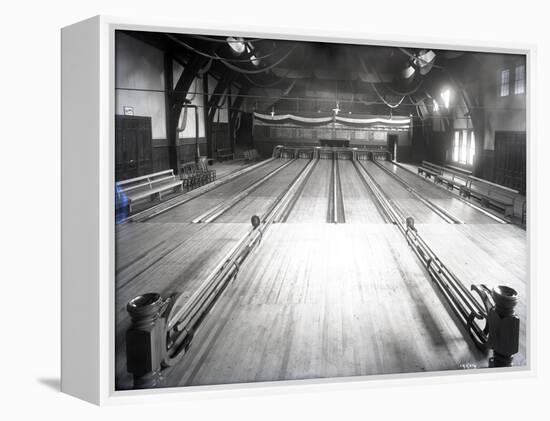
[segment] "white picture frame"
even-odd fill
[[[534,254],[532,249],[536,232],[533,228],[534,212],[531,178],[536,171],[534,158],[536,147],[533,140],[533,96],[537,83],[534,72],[536,55],[536,46],[473,42],[463,43],[456,40],[433,40],[425,38],[389,37],[370,34],[305,30],[226,25],[222,28],[182,22],[97,16],[62,29],[62,372],[61,387],[63,392],[99,405],[143,401],[160,401],[264,393],[276,387],[277,393],[293,393],[301,391],[375,387],[382,381],[386,384],[413,384],[437,382],[442,375],[449,381],[462,381],[474,374],[476,380],[505,376],[509,378],[531,376],[535,373],[536,357],[532,343],[533,319],[536,309],[532,297],[536,290],[536,281],[532,276]],[[527,169],[528,224],[527,235],[529,246],[529,291],[527,299],[529,315],[527,332],[528,366],[479,372],[438,372],[329,379],[306,380],[149,390],[115,391],[114,382],[114,99],[114,32],[118,29],[217,35],[234,35],[295,40],[420,47],[522,54],[527,56]]]

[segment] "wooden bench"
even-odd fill
[[[117,182],[117,186],[120,193],[125,195],[128,201],[128,206],[129,212],[132,212],[135,203],[148,199],[153,200],[157,198],[161,200],[164,193],[171,192],[182,191],[183,188],[182,183],[174,174],[173,170],[166,170],[155,173]]]
[[[467,184],[469,175],[471,177],[472,172],[461,168],[450,165],[445,165],[445,167],[442,167],[442,174],[436,177],[436,182],[446,184],[448,189],[452,190],[455,188],[459,189],[462,192],[463,187]]]
[[[469,176],[466,185],[461,188],[461,194],[466,198],[474,197],[479,200],[482,206],[487,207],[490,205],[503,211],[506,216],[511,216],[514,212],[515,199],[519,196],[519,192],[516,190],[478,178],[473,176]]]
[[[453,172],[467,176],[469,176],[473,175],[472,171],[463,168],[448,164],[446,164],[444,168],[446,170],[450,170]]]
[[[421,175],[423,174],[425,178],[429,178],[434,177],[434,181],[438,181],[437,177],[442,175],[443,171],[441,166],[434,164],[431,163],[427,161],[422,161],[422,165],[417,169],[418,174]]]
[[[227,159],[234,159],[234,153],[228,148],[222,148],[216,150],[216,157],[219,162],[223,161]]]

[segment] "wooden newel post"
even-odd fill
[[[132,323],[126,334],[126,345],[127,371],[132,374],[135,388],[149,388],[157,386],[160,380],[161,363],[163,355],[162,349],[165,319],[160,317],[165,303],[160,295],[155,293],[149,293],[135,297],[127,303],[127,310],[131,317]]]
[[[513,355],[517,353],[519,349],[519,331],[520,321],[515,312],[515,308],[518,300],[517,292],[512,288],[504,286],[497,286],[492,289],[492,295],[495,305],[489,310],[487,322],[489,327],[489,338],[490,344],[493,349],[493,356],[490,361],[490,365],[496,367],[504,367],[511,366],[513,361]]]

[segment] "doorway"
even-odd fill
[[[389,136],[388,134],[388,149],[391,155],[393,160],[397,161],[397,154],[398,136],[394,134],[390,134]]]
[[[526,132],[497,131],[495,134],[495,179],[496,183],[518,190],[525,195],[526,187]]]
[[[119,181],[144,175],[152,172],[152,139],[151,118],[147,117],[116,115],[115,118],[115,179]]]

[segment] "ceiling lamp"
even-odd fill
[[[436,100],[434,98],[433,101],[433,112],[436,113],[439,111],[439,106]]]
[[[242,54],[245,50],[245,43],[243,39],[243,38],[228,37],[226,40],[227,40],[228,44],[232,50],[232,51],[238,55]]]
[[[260,64],[260,59],[257,58],[254,53],[253,54],[254,49],[251,43],[249,42],[245,44],[245,46],[246,52],[250,55],[250,59],[253,65],[255,66],[259,66]]]
[[[337,115],[340,112],[339,103],[338,101],[336,104],[336,107],[331,110],[335,113],[333,114]]]
[[[253,65],[255,66],[259,66],[260,65],[260,61],[253,53],[250,57],[250,59]]]
[[[400,72],[403,79],[410,79],[415,73],[415,68],[411,65],[410,64]]]
[[[433,66],[435,60],[436,54],[431,50],[421,50],[418,54],[415,60],[416,64],[419,69],[421,75],[426,75],[430,71]]]

